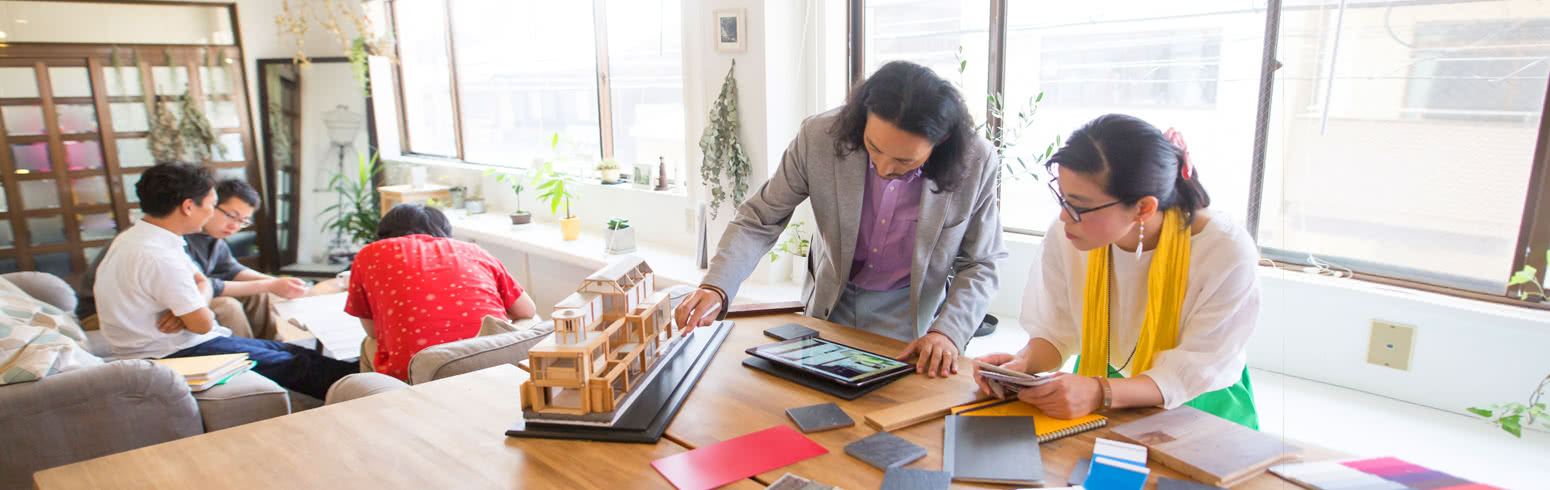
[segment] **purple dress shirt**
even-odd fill
[[[890,291],[909,287],[915,244],[916,229],[920,214],[921,195],[924,181],[918,169],[901,178],[890,180],[878,176],[874,165],[869,162],[856,248],[849,278],[852,284],[863,289],[877,291]]]

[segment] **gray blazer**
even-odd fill
[[[859,149],[842,158],[834,155],[834,137],[827,132],[839,114],[836,109],[806,119],[794,141],[790,144],[772,178],[742,204],[723,236],[703,282],[724,289],[730,298],[777,241],[795,209],[804,199],[811,199],[818,232],[812,241],[803,293],[807,315],[822,319],[827,318],[847,283],[857,242],[868,163],[867,153]],[[978,136],[967,158],[972,170],[953,192],[934,193],[930,179],[924,185],[910,277],[910,301],[918,337],[932,330],[948,336],[962,352],[983,318],[998,287],[997,262],[1008,256],[1002,243],[996,184],[998,169],[990,143]]]

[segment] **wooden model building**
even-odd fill
[[[646,380],[653,366],[683,335],[673,326],[667,293],[655,291],[653,271],[641,258],[627,256],[586,278],[579,290],[557,304],[551,316],[555,326],[553,335],[530,350],[526,368],[532,377],[521,385],[521,402],[524,409],[535,415],[584,416],[592,414],[610,414],[622,406],[632,389]]]

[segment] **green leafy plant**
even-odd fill
[[[628,219],[615,217],[608,220],[606,225],[608,230],[620,230],[630,227]]]
[[[533,177],[532,182],[537,185],[536,189],[539,193],[539,201],[548,203],[551,208],[551,214],[564,219],[571,219],[575,218],[570,209],[571,201],[578,199],[574,194],[570,193],[568,187],[577,183],[572,177],[554,171],[555,164],[564,160],[557,156],[547,161],[543,162]],[[556,152],[560,136],[556,132],[551,140],[551,150]],[[565,211],[563,216],[559,215],[559,210],[562,205]]]
[[[987,107],[993,119],[998,120],[999,124],[992,126],[988,120],[976,127],[993,145],[996,155],[1002,166],[1002,173],[1011,176],[1014,180],[1026,177],[1040,179],[1042,165],[1061,144],[1060,136],[1056,135],[1053,142],[1046,146],[1042,153],[1029,153],[1017,154],[1013,153],[1024,136],[1024,132],[1032,126],[1034,119],[1044,95],[1042,92],[1030,97],[1014,112],[1008,109],[1002,94],[998,92],[986,93]],[[959,62],[960,85],[968,64],[961,45],[955,55]]]
[[[521,177],[515,175],[503,173],[497,173],[495,169],[489,169],[484,172],[484,175],[495,175],[496,181],[508,185],[516,197],[516,205],[515,214],[523,214],[521,195],[526,188],[523,183]]]
[[[709,114],[709,122],[698,145],[704,154],[700,173],[711,194],[710,211],[713,218],[718,215],[721,203],[730,197],[734,208],[742,203],[748,190],[751,165],[738,136],[740,125],[736,92],[736,81],[733,75],[734,66],[728,71],[720,93]],[[730,191],[723,185],[722,178],[724,172],[731,180]]]
[[[1507,285],[1509,288],[1518,287],[1518,299],[1528,301],[1535,297],[1532,301],[1541,302],[1550,302],[1550,298],[1546,294],[1546,288],[1550,286],[1550,274],[1544,281],[1538,280],[1538,270],[1531,265],[1526,264],[1511,276]],[[1550,247],[1546,247],[1546,263],[1550,265]]]
[[[805,222],[799,221],[788,225],[784,234],[784,239],[770,253],[769,260],[774,263],[782,254],[800,257],[806,257],[808,253],[810,243],[809,236],[802,231]]]
[[[375,183],[376,177],[382,172],[382,166],[378,164],[378,155],[374,152],[369,158],[365,155],[360,155],[356,173],[347,172],[333,176],[328,186],[329,190],[343,196],[343,202],[325,208],[322,214],[331,215],[323,225],[323,231],[338,231],[350,237],[353,242],[363,244],[369,243],[375,240],[381,213]]]
[[[617,170],[621,168],[617,162],[613,159],[605,159],[597,164],[596,169],[601,171],[612,170]]]
[[[1467,409],[1470,413],[1485,418],[1489,422],[1516,437],[1522,438],[1522,427],[1531,427],[1537,423],[1544,429],[1550,430],[1550,410],[1542,399],[1548,386],[1550,386],[1550,376],[1546,376],[1529,396],[1527,403],[1500,403],[1485,407],[1471,407]]]

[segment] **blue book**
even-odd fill
[[[1121,460],[1099,455],[1095,455],[1090,466],[1087,477],[1082,486],[1087,490],[1141,490],[1149,474],[1149,468]]]

